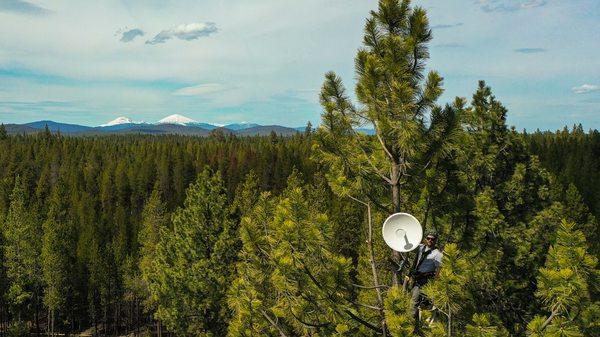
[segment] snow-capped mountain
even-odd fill
[[[178,114],[174,114],[164,118],[157,122],[157,124],[173,124],[184,125],[193,123],[197,123],[198,122],[194,120],[184,116]]]
[[[105,124],[100,125],[100,127],[105,127],[118,125],[125,124],[132,124],[133,122],[133,120],[131,118],[127,117],[119,117]]]

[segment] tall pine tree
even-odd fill
[[[48,329],[50,334],[54,336],[55,330],[56,313],[65,308],[66,300],[73,289],[70,285],[70,277],[73,273],[72,267],[74,263],[75,242],[75,238],[72,225],[67,216],[67,196],[65,187],[63,182],[59,181],[54,188],[49,203],[49,210],[46,220],[43,224],[43,236],[41,261],[45,288],[44,289],[44,302],[49,312],[49,320]]]
[[[585,237],[581,231],[575,229],[575,225],[564,220],[558,229],[555,244],[550,247],[544,267],[539,270],[537,296],[549,313],[547,317],[538,316],[531,321],[528,326],[528,333],[532,336],[556,337],[561,336],[584,336],[583,332],[591,332],[585,336],[592,336],[598,332],[597,327],[598,309],[600,305],[598,301],[594,302],[591,296],[592,287],[596,287],[595,282],[600,274],[597,268],[598,258],[589,253]]]
[[[26,187],[18,175],[15,180],[14,188],[11,194],[9,210],[4,224],[5,246],[5,254],[7,275],[10,285],[7,296],[13,306],[18,321],[24,319],[23,315],[36,309],[40,298],[42,283],[42,277],[40,256],[41,250],[41,227],[26,204]]]
[[[232,280],[236,256],[238,247],[235,243],[237,235],[227,202],[223,181],[218,173],[212,174],[209,169],[205,169],[187,190],[183,207],[175,211],[172,218],[173,230],[164,230],[156,249],[155,273],[150,284],[151,297],[158,303],[156,317],[163,321],[172,330],[182,335],[217,336],[225,334],[227,320],[229,315],[225,301],[225,295],[228,287]]]

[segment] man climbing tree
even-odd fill
[[[435,277],[442,263],[442,252],[436,247],[437,239],[437,234],[433,233],[430,233],[426,236],[424,244],[420,244],[416,250],[416,255],[411,273],[413,280],[411,295],[413,307],[413,314],[418,324],[418,317],[419,307],[424,301],[421,291],[422,287],[426,285],[429,281]]]

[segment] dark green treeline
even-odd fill
[[[3,249],[0,255],[0,311],[1,331],[6,331],[8,322],[30,322],[32,331],[45,331],[53,314],[57,332],[81,331],[92,326],[104,325],[106,334],[116,334],[146,322],[148,315],[143,313],[143,306],[129,275],[137,273],[144,207],[154,191],[160,194],[159,202],[166,217],[183,204],[186,189],[206,166],[221,173],[227,204],[232,203],[237,185],[253,170],[257,188],[277,193],[285,187],[287,178],[294,168],[311,180],[316,167],[309,159],[310,145],[305,136],[240,138],[219,136],[200,138],[172,136],[156,137],[133,136],[88,138],[66,137],[45,132],[38,135],[3,137],[0,142],[0,245]]]
[[[600,132],[596,130],[584,131],[581,125],[576,125],[571,130],[567,128],[554,132],[544,132],[538,131],[527,136],[533,153],[538,155],[543,165],[549,170],[556,175],[560,182],[566,186],[572,184],[576,187],[587,204],[596,217],[600,219]]]

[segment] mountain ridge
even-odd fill
[[[38,121],[21,124],[4,124],[8,134],[31,134],[41,132],[47,127],[52,132],[58,132],[69,135],[78,136],[116,135],[131,134],[165,135],[172,134],[195,136],[207,136],[220,130],[225,134],[230,134],[244,136],[248,136],[267,135],[273,132],[280,135],[289,136],[300,133],[296,128],[287,127],[278,125],[271,125],[265,126],[253,123],[237,123],[221,126],[194,121],[182,123],[175,123],[185,121],[185,116],[177,115],[179,116],[172,115],[162,119],[163,123],[136,123],[127,117],[120,117],[114,120],[96,127],[85,126],[76,124],[63,123],[47,120]],[[169,119],[165,121],[168,117],[174,117]],[[184,119],[178,117],[184,117]]]

